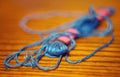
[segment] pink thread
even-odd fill
[[[74,39],[76,36],[74,36],[78,34],[78,31],[77,30],[73,28],[70,28],[66,31],[69,33],[70,33],[72,38]],[[70,39],[69,37],[65,36],[61,36],[57,39],[59,40],[65,43],[65,44],[69,44],[71,40]]]
[[[110,12],[108,8],[103,8],[98,11],[97,12],[98,15],[107,16],[111,15],[110,14]],[[100,21],[104,20],[103,19],[103,17],[99,16],[97,16],[97,19]]]
[[[69,44],[71,40],[70,39],[69,37],[65,36],[61,36],[57,39],[60,41],[61,41],[66,44]]]

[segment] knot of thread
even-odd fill
[[[56,57],[61,55],[65,55],[64,54],[69,52],[69,51],[75,47],[75,41],[74,40],[69,33],[56,33],[58,34],[54,33],[56,34],[52,34],[49,36],[44,40],[43,41],[42,47],[46,56],[51,57]],[[66,45],[65,40],[58,38],[63,36],[64,36],[65,36],[69,38],[69,44],[68,42]]]
[[[48,43],[45,47],[44,45],[44,51],[46,54],[47,55],[55,56],[59,56],[64,54],[68,52],[68,48],[67,45],[66,45],[63,43],[59,41],[54,41],[56,42],[52,42]]]

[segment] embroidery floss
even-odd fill
[[[56,28],[46,31],[36,31],[28,28],[25,24],[29,19],[30,18],[24,18],[21,22],[21,27],[26,31],[33,34],[38,34],[42,35],[46,34],[51,33],[47,38],[42,39],[42,41],[38,41],[36,42],[23,47],[19,51],[9,55],[5,58],[4,63],[7,69],[8,68],[13,68],[23,66],[31,66],[32,68],[37,67],[42,70],[46,71],[57,68],[59,65],[61,61],[62,57],[65,57],[66,62],[73,64],[79,63],[84,61],[92,56],[98,51],[103,48],[109,46],[107,45],[111,44],[114,38],[114,35],[112,31],[113,27],[112,22],[108,17],[108,16],[113,14],[114,13],[114,9],[112,8],[102,8],[96,13],[93,8],[94,7],[91,7],[88,14],[83,17],[76,20],[60,27]],[[80,60],[74,61],[69,60],[68,57],[69,52],[75,48],[76,42],[75,44],[75,39],[84,37],[97,36],[105,36],[109,34],[113,35],[112,36],[111,40],[110,40],[106,43],[99,47],[95,49],[92,53],[85,57]],[[52,58],[58,57],[58,60],[55,65],[46,67],[40,66],[38,62],[40,61],[42,57],[43,57],[46,56]],[[101,32],[97,29],[98,26],[103,19],[105,19],[107,23],[107,27],[105,31]],[[21,62],[18,60],[18,56],[23,52],[26,52],[25,59],[23,62]],[[31,51],[25,51],[26,49],[30,47],[36,46],[38,45],[41,47],[37,50]],[[56,31],[59,29],[61,30],[66,29],[68,30],[65,32],[52,33]],[[16,62],[16,64],[14,65],[9,64],[12,59],[13,61],[13,58]],[[33,52],[33,54],[28,54],[28,52]],[[50,17],[49,15],[45,17]],[[32,56],[36,55],[35,56],[35,57]],[[52,15],[54,15],[53,13]],[[60,13],[59,14],[60,16]],[[65,14],[64,15],[65,17]],[[43,17],[44,19],[44,16]]]

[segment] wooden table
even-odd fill
[[[120,75],[120,25],[120,19],[119,21],[120,15],[120,0],[0,0],[0,50],[0,76],[3,77],[53,77],[119,77]],[[116,10],[115,14],[111,17],[112,20],[114,24],[114,29],[115,39],[113,43],[108,47],[103,49],[98,52],[92,57],[86,61],[81,63],[75,64],[75,65],[65,62],[64,57],[59,67],[60,68],[58,68],[54,70],[45,72],[45,71],[40,70],[37,68],[32,69],[31,67],[23,67],[17,68],[5,69],[4,63],[3,63],[5,56],[12,53],[17,51],[18,50],[22,47],[33,42],[37,40],[39,40],[39,36],[35,35],[32,35],[25,32],[19,27],[19,22],[23,16],[30,13],[37,12],[43,12],[52,10],[56,10],[77,11],[83,11],[83,12],[87,11],[89,6],[90,6],[92,5],[96,8],[103,6],[111,6],[115,8]],[[98,37],[82,38],[77,40],[77,45],[75,49],[71,51],[70,56],[70,60],[75,60],[80,59],[87,55],[91,52],[97,47],[108,41],[111,38],[109,34],[108,36],[102,37]],[[33,28],[34,29],[41,29],[39,30],[49,29],[50,27],[54,27],[61,23],[61,22],[65,22],[73,19],[69,18],[55,17],[50,19],[37,21],[32,21],[28,23],[29,27]],[[57,59],[56,58],[54,59],[46,57],[42,59],[41,64],[42,65],[46,66],[51,65],[55,63]],[[101,24],[105,26],[105,23]],[[23,60],[23,57],[19,57],[22,58]]]

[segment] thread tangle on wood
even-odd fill
[[[26,46],[25,46],[16,52],[7,56],[4,61],[5,67],[8,68],[14,68],[22,66],[31,66],[32,68],[37,67],[42,70],[46,71],[57,68],[58,67],[60,63],[62,58],[65,57],[65,61],[69,63],[74,64],[82,62],[94,55],[95,53],[101,49],[106,47],[110,44],[111,44],[114,38],[113,30],[113,26],[112,22],[108,16],[112,15],[114,13],[114,9],[112,8],[101,8],[97,11],[95,12],[93,7],[92,6],[89,10],[89,13],[84,16],[77,19],[64,25],[60,26],[57,28],[52,29],[43,31],[39,31],[33,30],[27,27],[26,24],[29,20],[29,17],[25,17],[20,23],[20,27],[26,31],[33,34],[39,34],[41,37],[45,35],[43,34],[49,34],[50,32],[50,35],[40,41],[35,42]],[[108,42],[97,48],[91,53],[87,56],[86,56],[80,60],[74,61],[69,60],[69,52],[74,49],[76,44],[75,39],[81,38],[81,39],[86,37],[95,36],[108,36],[106,35],[111,35],[112,38]],[[39,61],[40,61],[42,57],[43,57],[46,56],[52,58],[57,58],[58,56],[58,59],[55,65],[51,66],[45,67],[39,65]],[[105,20],[107,25],[107,27],[103,32],[99,32],[99,31],[98,27],[103,20]],[[68,17],[70,16],[66,14],[68,13],[60,13],[60,10],[58,14],[54,14],[58,11],[54,11],[54,12],[55,13],[50,16],[48,15],[50,14],[43,16],[38,16],[41,18],[45,18],[50,17],[58,15],[63,16],[68,16]],[[26,52],[25,59],[23,62],[20,62],[18,58],[22,52]],[[36,46],[40,46],[40,48],[33,51],[26,51],[27,48],[33,47]],[[9,63],[13,60],[17,61],[15,65],[13,65]],[[65,29],[67,30],[64,32],[60,32],[56,33],[57,30],[62,30]],[[33,54],[29,54],[29,52],[33,52]],[[72,13],[71,16],[74,16]],[[53,13],[53,12],[49,12],[49,13]],[[34,17],[35,16],[31,17],[34,18]],[[35,57],[32,56],[36,55],[35,56]]]

